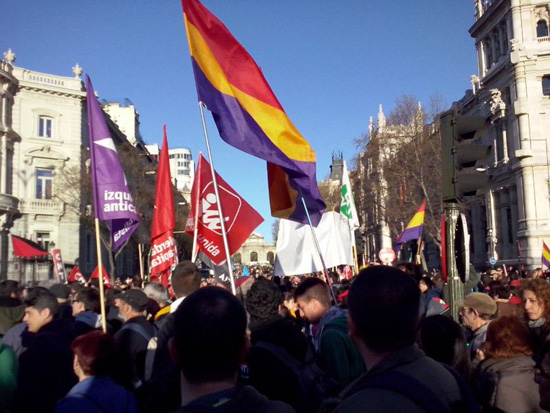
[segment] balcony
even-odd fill
[[[64,210],[64,204],[62,201],[47,199],[35,199],[33,200],[20,200],[20,210],[22,214],[40,214],[53,215],[62,214]]]

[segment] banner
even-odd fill
[[[104,266],[102,264],[102,271],[104,282],[104,286],[111,289],[111,285],[109,276]],[[92,274],[90,278],[90,282],[93,279],[99,279],[99,266],[96,266],[96,267]]]
[[[64,265],[61,254],[61,250],[57,248],[51,250],[51,252],[53,260],[54,272],[58,282],[61,283],[66,283],[67,279]]]
[[[71,271],[68,278],[68,283],[77,282],[81,284],[85,284],[86,283],[86,279],[85,278],[82,274],[77,266],[74,266]]]
[[[169,151],[167,141],[166,125],[164,125],[163,132],[164,132],[163,143],[159,157],[159,164],[157,172],[156,194],[155,201],[151,237],[150,273],[151,277],[159,277],[162,283],[167,286],[172,269],[177,265],[178,261],[177,246],[173,234],[175,226],[174,201],[173,188],[170,171],[169,156]]]
[[[276,257],[274,274],[277,276],[305,274],[324,270],[316,248],[312,232],[310,226],[287,220],[281,219],[279,223],[279,229],[276,250]],[[321,252],[328,268],[340,265],[354,265],[351,246],[351,240],[349,236],[349,225],[341,219],[340,214],[332,211],[324,213],[319,224],[315,229]]]
[[[117,250],[128,240],[139,224],[139,218],[130,192],[128,188],[126,178],[114,143],[110,135],[103,112],[96,97],[89,77],[87,75],[86,81],[88,118],[91,164],[92,187],[94,204],[94,217],[104,221],[109,221],[110,225],[113,244],[113,250]]]
[[[342,184],[341,193],[340,214],[348,220],[350,228],[354,230],[360,227],[359,223],[358,214],[356,208],[352,191],[352,187],[350,182],[349,175],[345,160],[343,163],[343,167]]]
[[[197,246],[214,264],[219,265],[226,260],[224,248],[223,237],[216,196],[213,183],[210,164],[200,155],[191,195],[192,208],[187,220],[186,231],[190,236],[194,236],[195,224],[195,217],[198,213],[197,228]],[[229,249],[231,255],[237,251],[257,226],[263,222],[263,218],[216,173],[216,177]]]

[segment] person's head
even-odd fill
[[[540,318],[544,318],[548,321],[550,321],[550,283],[542,279],[530,279],[525,281],[523,292],[523,297],[525,315],[528,320],[533,321],[539,320]]]
[[[460,309],[459,313],[461,319],[462,325],[473,331],[475,331],[490,321],[496,315],[498,308],[496,302],[487,294],[474,292],[467,295],[464,300],[457,301],[457,305]]]
[[[76,316],[86,311],[91,311],[99,314],[101,310],[100,295],[96,289],[84,287],[78,292],[73,300],[72,306],[73,312],[73,316]]]
[[[162,307],[166,306],[169,298],[167,288],[163,284],[156,282],[148,283],[143,290],[147,297],[153,300],[157,303]]]
[[[424,293],[426,292],[434,287],[433,281],[428,277],[424,276],[422,278],[419,283],[419,287],[421,292]]]
[[[60,304],[64,304],[68,302],[70,297],[71,291],[70,287],[69,286],[65,284],[58,283],[53,285],[49,288],[49,290],[57,299],[57,300]]]
[[[136,289],[130,289],[125,291],[119,295],[115,299],[115,304],[118,308],[120,314],[125,321],[127,321],[131,318],[143,315],[149,302],[149,298],[145,294],[143,291]]]
[[[488,286],[489,289],[488,294],[494,299],[506,300],[510,298],[510,288],[502,282],[500,281],[492,281]]]
[[[503,359],[513,358],[521,355],[532,356],[533,353],[527,326],[516,317],[512,316],[503,316],[492,321],[488,326],[486,340],[483,349],[486,358]]]
[[[465,333],[462,327],[451,318],[443,315],[435,315],[424,318],[420,323],[418,337],[418,341],[419,345],[428,356],[439,362],[444,363],[453,367],[466,377],[468,377],[470,370],[470,357],[467,345],[467,341]]]
[[[28,330],[33,333],[37,332],[44,326],[57,318],[59,311],[59,304],[55,296],[50,292],[44,288],[40,287],[36,287],[30,291],[25,301],[26,306],[25,313],[23,320],[28,326]]]
[[[401,262],[396,265],[398,269],[399,269],[407,274],[413,278],[417,283],[422,279],[423,275],[423,271],[422,266],[414,263],[408,262]]]
[[[371,351],[375,353],[383,353],[395,351],[413,344],[416,338],[416,329],[419,315],[420,293],[417,283],[408,275],[397,268],[386,266],[371,266],[361,271],[355,280],[351,285],[348,300],[350,335],[353,341],[357,343],[362,343]]]
[[[199,289],[184,299],[174,315],[175,335],[169,346],[172,357],[179,366],[185,379],[190,383],[199,385],[204,383],[236,380],[240,364],[244,359],[247,345],[246,332],[247,319],[245,309],[238,299],[229,292],[221,288],[212,286]]]
[[[199,271],[195,264],[190,261],[182,261],[175,268],[171,276],[171,283],[173,291],[177,298],[185,297],[199,289],[201,278]]]
[[[141,289],[143,286],[143,281],[141,277],[136,275],[137,276],[133,276],[131,280],[130,285],[132,289]]]
[[[17,281],[11,280],[4,280],[0,282],[0,297],[4,297],[17,298],[19,297],[19,284]]]
[[[326,312],[332,305],[332,300],[329,288],[327,284],[319,278],[314,277],[310,277],[304,279],[296,289],[295,292],[295,299],[300,311],[300,315],[311,323],[318,324]]]
[[[262,277],[254,282],[247,293],[245,301],[247,310],[250,315],[250,321],[260,321],[265,320],[277,315],[283,302],[283,297],[281,292],[275,283]]]
[[[80,336],[73,341],[71,346],[74,356],[74,361],[73,365],[75,373],[80,381],[89,376],[112,376],[114,373],[120,358],[117,345],[113,337],[101,331],[94,331]]]

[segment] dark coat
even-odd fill
[[[28,348],[19,356],[18,385],[14,407],[14,411],[21,412],[52,412],[57,401],[64,397],[71,388],[78,381],[73,371],[73,356],[70,345],[75,336],[74,327],[65,319],[55,319],[41,328],[35,335]]]
[[[524,356],[520,356],[510,359],[487,359],[480,363],[477,370],[480,394],[485,411],[524,412],[544,412],[539,406],[539,398],[538,385],[534,381],[534,373],[535,363],[530,357]]]
[[[284,349],[298,360],[304,363],[309,344],[308,339],[292,321],[276,316],[260,324],[251,322],[251,342],[253,346],[248,353],[246,361],[249,375],[249,383],[261,393],[271,400],[279,400],[287,403],[296,408],[300,405],[298,383],[298,377],[294,372],[280,362],[278,358],[266,349],[254,345],[261,341],[276,345]]]
[[[144,379],[145,361],[149,341],[156,333],[155,328],[152,324],[148,322],[144,316],[138,316],[126,321],[123,326],[114,336],[115,339],[119,344],[121,352],[132,365],[133,379],[135,385]],[[139,333],[129,328],[124,327],[130,324],[137,324],[150,336],[147,338]]]

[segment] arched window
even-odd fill
[[[546,96],[550,96],[550,75],[544,75],[542,79],[542,87],[543,95]]]
[[[274,253],[271,251],[270,250],[267,254],[267,260],[272,266],[274,263]]]
[[[546,21],[544,20],[539,20],[537,23],[536,30],[538,39],[539,38],[544,37],[548,37],[548,25]]]
[[[251,252],[250,255],[250,261],[253,262],[257,262],[258,260],[258,253],[256,252]]]

